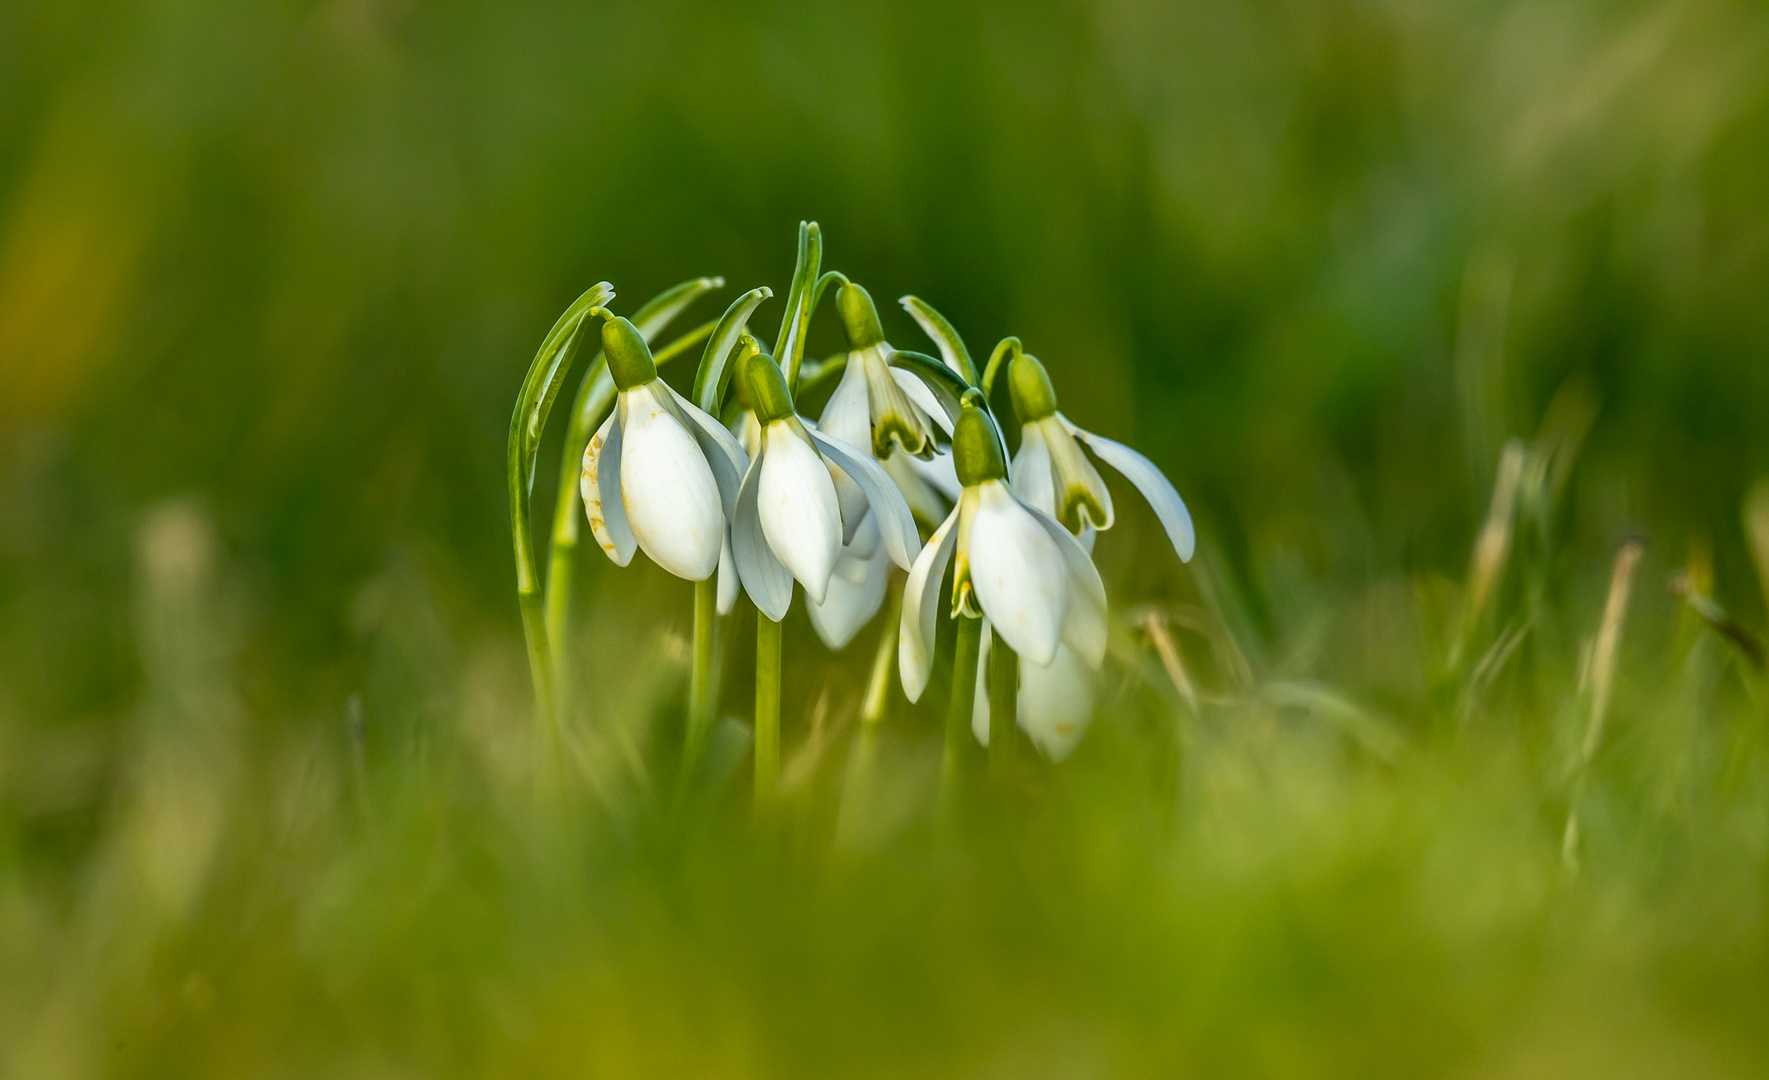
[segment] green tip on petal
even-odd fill
[[[759,422],[765,425],[771,422],[787,418],[794,414],[794,404],[783,373],[772,356],[758,351],[744,358],[739,374],[739,379]]]
[[[851,350],[864,349],[884,341],[884,335],[875,304],[867,291],[863,287],[844,280],[837,291],[836,304]]]
[[[598,308],[592,311],[605,319],[602,329],[602,347],[607,359],[609,372],[617,388],[625,391],[649,383],[657,378],[657,369],[650,350],[639,330],[626,318],[614,315],[605,309]]]
[[[1054,415],[1057,410],[1056,396],[1046,370],[1036,357],[1023,353],[1012,360],[1008,372],[1010,394],[1015,413],[1021,423],[1032,423]]]
[[[1005,478],[1007,470],[1000,439],[981,393],[972,388],[966,391],[961,401],[961,410],[953,431],[951,449],[957,477],[963,486],[972,487],[986,482]]]

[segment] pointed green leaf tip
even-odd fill
[[[836,299],[837,306],[851,351],[867,348],[885,341],[876,307],[866,289],[856,284],[845,282],[838,289]]]
[[[657,378],[656,366],[649,348],[633,322],[599,308],[595,313],[603,316],[602,342],[611,377],[618,389],[625,390],[644,385]]]
[[[783,373],[772,357],[758,351],[747,356],[742,362],[740,377],[743,389],[759,421],[763,425],[790,417],[794,414],[794,404]]]
[[[954,428],[951,446],[957,476],[961,484],[968,488],[993,480],[1004,479],[1007,472],[999,435],[980,391],[973,389],[965,392],[962,399],[960,414]]]
[[[1022,424],[1032,423],[1049,417],[1057,411],[1056,395],[1045,368],[1037,358],[1029,354],[1021,354],[1012,361],[1009,368],[1009,390],[1016,416]]]

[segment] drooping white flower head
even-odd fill
[[[659,380],[648,346],[630,321],[597,309],[604,318],[602,344],[617,391],[616,407],[585,448],[580,483],[585,512],[599,545],[617,565],[626,566],[637,548],[674,575],[699,582],[717,571],[729,521],[749,459],[730,432]]]
[[[959,615],[989,618],[995,632],[1028,663],[1049,666],[1065,644],[1092,670],[1102,664],[1106,645],[1106,600],[1102,583],[1086,551],[1066,529],[1047,514],[1021,500],[1010,490],[998,435],[979,392],[967,392],[953,435],[953,454],[962,489],[958,504],[923,549],[906,584],[899,638],[899,666],[905,693],[912,702],[922,696],[931,670],[939,587],[947,561],[955,560],[953,611]]]
[[[882,547],[892,561],[907,569],[921,548],[911,513],[894,484],[871,455],[813,428],[797,416],[783,376],[771,357],[758,351],[745,358],[737,374],[754,410],[756,449],[738,493],[733,519],[732,554],[746,592],[768,618],[779,621],[789,608],[794,579],[804,587],[809,604],[827,606],[844,546],[854,542],[868,519],[872,520]],[[850,621],[829,613],[828,625]],[[841,597],[852,573],[834,590]]]
[[[1115,520],[1112,499],[1099,473],[1081,450],[1082,444],[1128,479],[1148,501],[1182,561],[1189,561],[1194,551],[1194,531],[1189,512],[1175,488],[1150,460],[1131,448],[1079,428],[1057,410],[1055,395],[1042,363],[1027,353],[1014,358],[1007,373],[1015,412],[1023,426],[1021,444],[1011,464],[1012,485],[1018,496],[1053,516],[1091,547],[1091,531],[1109,529]]]
[[[950,420],[922,379],[890,363],[896,352],[884,339],[875,307],[865,288],[845,281],[837,289],[836,304],[850,345],[841,379],[814,426],[818,431],[876,458],[914,515],[932,524],[943,519],[959,491],[949,455],[935,442],[934,427],[950,431]],[[831,577],[828,596],[821,602],[808,597],[807,609],[814,627],[828,648],[841,649],[878,612],[886,595],[889,560],[874,523],[863,519],[857,531],[847,531]],[[843,492],[843,477],[837,474],[838,500]]]

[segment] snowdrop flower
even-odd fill
[[[637,547],[668,572],[689,580],[705,580],[717,570],[731,512],[735,506],[749,458],[725,428],[659,380],[651,352],[631,322],[599,308],[591,312],[604,318],[602,345],[617,392],[615,409],[585,447],[580,488],[589,524],[600,546],[618,566],[628,565]]]
[[[837,288],[836,303],[849,345],[848,360],[841,379],[819,418],[818,427],[827,435],[866,450],[883,463],[915,514],[932,523],[941,520],[958,491],[949,456],[939,452],[933,426],[949,431],[950,422],[935,396],[918,376],[890,363],[895,351],[885,340],[875,305],[865,288],[845,281]]]
[[[743,360],[737,375],[754,411],[756,449],[735,500],[731,550],[744,587],[760,611],[774,622],[783,619],[790,604],[794,579],[803,586],[810,605],[827,608],[833,597],[840,600],[843,588],[831,581],[852,582],[836,576],[844,546],[857,540],[866,521],[872,521],[885,551],[900,567],[910,567],[921,547],[910,511],[894,484],[871,456],[806,424],[797,414],[783,376],[771,356],[756,351]],[[833,621],[846,610],[813,616]]]
[[[899,667],[906,696],[913,702],[923,694],[930,674],[935,636],[937,595],[946,563],[955,559],[953,606],[954,615],[989,618],[995,632],[1029,664],[1050,666],[1065,645],[1091,670],[1100,667],[1106,647],[1106,597],[1098,574],[1080,543],[1051,516],[1021,500],[1009,487],[998,434],[980,392],[967,390],[953,434],[953,457],[962,489],[958,503],[921,552],[906,584],[899,636]]]
[[[1194,530],[1188,510],[1174,487],[1148,458],[1124,445],[1078,428],[1057,410],[1055,394],[1043,365],[1034,356],[1023,354],[1014,358],[1008,372],[1010,393],[1016,415],[1023,425],[1021,445],[1012,462],[1012,487],[1021,498],[1059,520],[1091,548],[1091,530],[1107,530],[1114,522],[1113,502],[1100,475],[1080,447],[1084,445],[1133,484],[1151,505],[1181,561],[1189,561],[1194,551]]]
[[[821,604],[807,597],[807,612],[814,629],[830,650],[842,650],[881,607],[886,591],[890,560],[874,517],[867,509],[852,537],[843,544],[829,579],[828,591]],[[761,454],[762,427],[752,409],[742,408],[732,423],[731,431],[753,460]],[[730,612],[725,600],[726,563],[720,563],[720,614]],[[853,483],[837,472],[837,502],[842,504],[842,492]],[[734,599],[736,575],[733,568],[731,591]],[[721,559],[729,559],[728,549]]]

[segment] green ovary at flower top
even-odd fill
[[[626,566],[638,548],[672,574],[692,581],[706,580],[718,569],[728,520],[749,462],[743,449],[724,427],[669,388],[659,377],[646,342],[629,321],[598,308],[591,313],[603,317],[602,342],[617,393],[615,408],[584,449],[580,492],[590,526],[600,546],[617,565]]]
[[[953,432],[952,454],[962,490],[957,505],[928,542],[911,571],[905,590],[899,637],[899,665],[904,691],[911,701],[920,699],[931,672],[937,617],[938,592],[947,561],[955,561],[953,612],[989,620],[995,632],[1029,665],[1050,666],[1063,646],[1073,650],[1090,670],[1103,663],[1106,642],[1106,596],[1098,574],[1082,545],[1050,515],[1026,503],[1010,489],[997,433],[979,392],[967,392]]]
[[[910,510],[895,485],[870,455],[807,425],[795,412],[791,393],[774,358],[757,350],[746,357],[736,373],[743,393],[754,409],[755,452],[737,495],[732,522],[732,553],[745,590],[762,613],[776,622],[787,614],[794,580],[804,587],[810,605],[826,605],[845,544],[854,544],[869,521],[889,558],[907,570],[921,547]]]
[[[1055,517],[1091,547],[1091,529],[1108,530],[1115,520],[1112,500],[1102,478],[1081,448],[1082,444],[1128,479],[1148,501],[1181,559],[1188,562],[1194,550],[1194,530],[1188,510],[1174,487],[1150,460],[1131,448],[1079,428],[1058,411],[1055,394],[1042,363],[1028,354],[1015,357],[1008,371],[1010,395],[1022,429],[1021,445],[1012,462],[1012,487],[1022,499]]]

